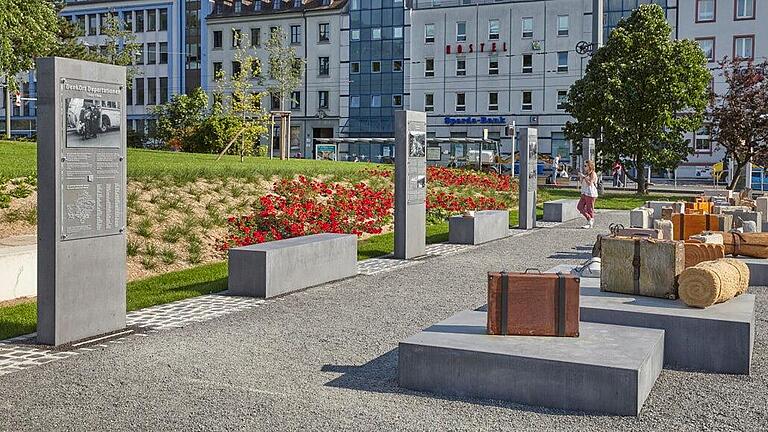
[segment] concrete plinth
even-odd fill
[[[229,293],[235,295],[269,298],[329,282],[355,276],[357,272],[357,236],[348,234],[335,234],[325,233],[276,241],[230,249],[229,254]]]
[[[742,260],[747,264],[750,271],[750,286],[768,286],[768,259],[740,257],[738,258]]]
[[[664,339],[664,331],[582,322],[578,338],[515,336],[486,336],[486,312],[463,311],[401,342],[399,346],[399,385],[405,388],[454,396],[507,400],[532,406],[597,412],[622,415],[638,415],[662,368]]]
[[[653,216],[654,212],[652,209],[644,207],[640,207],[634,209],[630,211],[630,227],[635,228],[642,228],[646,229],[653,228]]]
[[[454,216],[449,219],[449,242],[459,244],[469,244],[476,245],[503,238],[509,236],[509,212],[498,210],[489,210],[485,211],[479,211],[475,213],[474,217]]]
[[[0,240],[0,301],[12,300],[25,297],[32,297],[36,295],[37,287],[37,249],[35,235]]]
[[[581,216],[577,208],[579,200],[571,199],[560,199],[556,200],[548,201],[544,203],[544,213],[543,220],[547,222],[564,222],[582,217]]]
[[[648,297],[625,295],[600,291],[599,278],[581,278],[580,316],[582,321],[660,329],[665,330],[665,366],[676,368],[718,373],[749,374],[754,341],[754,312],[755,296],[750,294],[741,295],[727,302],[711,306],[705,309],[692,308],[679,301]],[[561,264],[547,272],[569,272],[573,266]]]

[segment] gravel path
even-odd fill
[[[116,431],[159,430],[209,431],[230,430],[515,430],[595,431],[600,430],[768,430],[768,335],[768,288],[751,288],[759,300],[752,376],[732,376],[663,370],[639,418],[588,415],[539,409],[498,401],[449,399],[403,390],[396,383],[398,341],[458,311],[484,304],[487,270],[522,270],[528,267],[549,268],[557,264],[578,262],[587,255],[596,232],[576,229],[578,221],[553,229],[539,230],[524,236],[491,243],[464,253],[437,258],[393,272],[360,277],[290,295],[250,311],[141,338],[129,338],[125,343],[35,368],[0,377],[0,430],[105,430]],[[627,213],[603,213],[597,216],[598,228],[604,231],[610,222],[628,222]]]

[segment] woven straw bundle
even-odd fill
[[[723,258],[715,261],[706,261],[684,270],[679,277],[679,295],[682,301],[690,306],[703,308],[724,302],[747,291],[749,283],[749,270],[746,264],[736,259]]]

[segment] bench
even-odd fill
[[[501,210],[486,210],[476,212],[474,217],[454,216],[449,219],[449,243],[460,244],[467,244],[476,245],[503,238],[509,236],[509,212]]]
[[[229,267],[228,271],[229,277],[228,286],[230,295],[269,298],[333,281],[355,276],[357,272],[357,236],[350,234],[338,234],[324,233],[269,242],[230,249],[228,261]]]
[[[577,207],[579,200],[573,199],[559,199],[557,200],[548,201],[544,203],[544,216],[543,220],[546,222],[564,222],[578,218],[581,216],[577,209]]]

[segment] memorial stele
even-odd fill
[[[537,173],[538,149],[537,128],[524,127],[520,129],[519,150],[520,148],[520,165],[521,169],[520,176],[519,199],[519,228],[527,230],[532,229],[536,227],[536,207],[538,180]]]
[[[394,257],[398,259],[410,259],[426,255],[426,166],[426,113],[413,111],[396,111],[395,116],[395,216],[394,224],[395,230],[395,244]]]
[[[125,99],[126,71],[125,67],[61,58],[42,58],[37,61],[38,103],[37,119],[38,131],[38,344],[60,345],[123,329],[126,322],[126,126]]]

